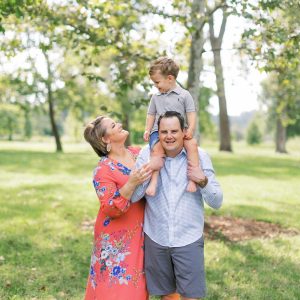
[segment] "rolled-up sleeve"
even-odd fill
[[[208,179],[208,183],[207,184],[204,188],[200,188],[203,200],[211,207],[215,209],[219,209],[222,205],[223,201],[223,193],[221,187],[219,183],[216,179],[215,174],[211,160],[209,156],[206,152],[202,151],[200,151],[200,159],[203,171],[205,175]]]

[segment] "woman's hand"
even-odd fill
[[[152,174],[152,170],[150,167],[150,163],[147,163],[140,168],[138,169],[133,169],[131,172],[127,183],[133,187],[135,188],[138,185],[150,179]]]

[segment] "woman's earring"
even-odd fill
[[[111,150],[111,144],[109,142],[106,147],[107,152],[110,152]]]

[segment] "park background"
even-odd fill
[[[300,195],[300,88],[299,49],[300,34],[299,1],[249,1],[237,0],[219,1],[179,0],[161,1],[133,0],[128,1],[30,0],[1,0],[0,5],[0,264],[0,299],[82,299],[88,274],[92,242],[93,225],[99,206],[92,184],[92,171],[98,159],[82,137],[84,125],[97,115],[106,114],[120,121],[130,132],[129,144],[141,145],[149,96],[155,91],[149,79],[147,69],[153,59],[165,55],[174,58],[180,65],[178,83],[190,91],[198,108],[198,120],[197,137],[201,145],[211,156],[224,193],[224,206],[216,212],[206,208],[206,264],[208,291],[207,299],[300,299]]]

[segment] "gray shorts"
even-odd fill
[[[167,247],[159,245],[152,240],[145,234],[145,270],[147,286],[148,290],[151,295],[161,296],[178,292],[181,296],[189,298],[200,298],[205,297],[206,291],[204,264],[204,242],[203,235],[200,239],[193,243],[182,247]]]

